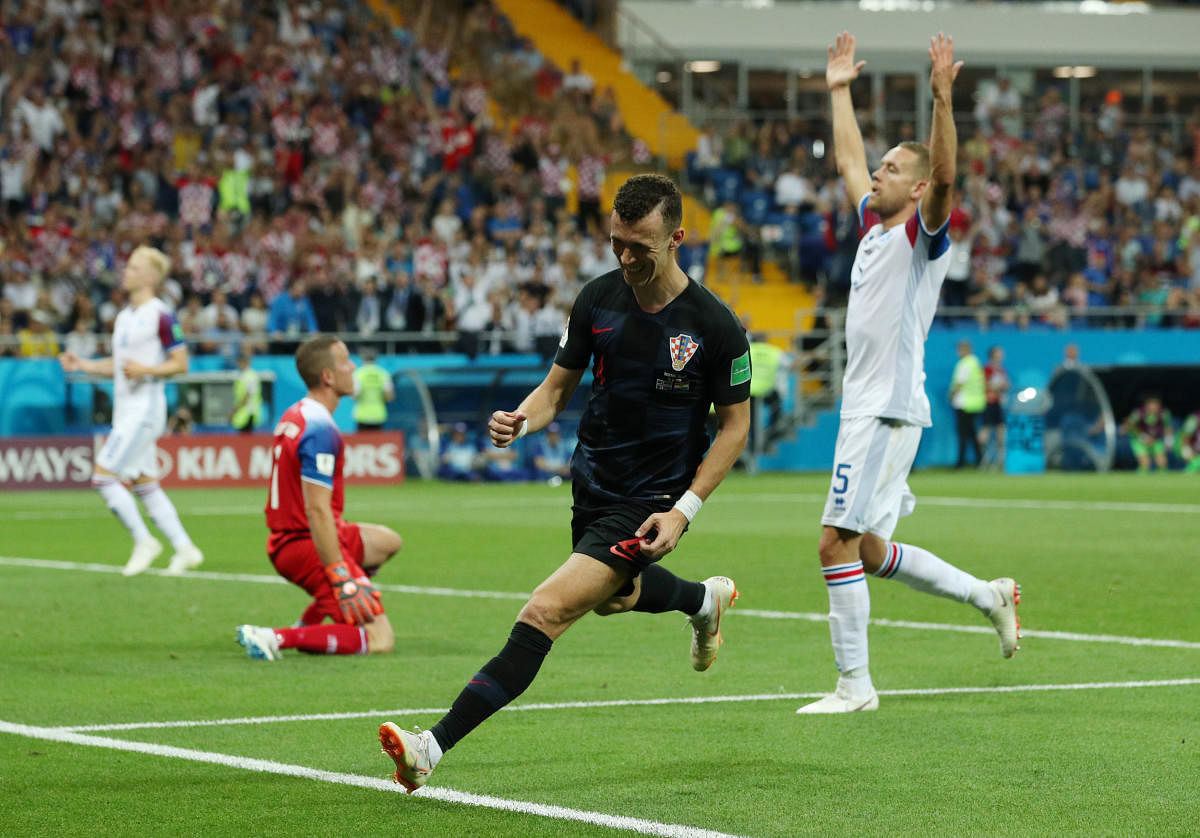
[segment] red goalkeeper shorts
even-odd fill
[[[314,598],[314,603],[306,612],[306,622],[315,616],[328,617],[336,622],[342,622],[342,615],[334,592],[326,576],[323,566],[311,537],[302,537],[289,541],[279,548],[271,558],[277,572],[284,578],[302,588]],[[339,520],[337,524],[340,551],[343,559],[361,568],[364,549],[359,525]]]

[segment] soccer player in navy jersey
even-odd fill
[[[573,498],[572,553],[535,591],[520,612],[505,646],[470,679],[447,713],[431,730],[410,732],[388,721],[380,727],[380,743],[396,764],[395,780],[411,792],[423,785],[444,752],[529,687],[553,642],[589,610],[605,616],[631,610],[658,613],[676,610],[688,615],[692,628],[691,663],[697,671],[710,667],[721,643],[720,618],[738,596],[733,580],[719,575],[698,583],[681,579],[656,562],[674,549],[691,520],[743,451],[749,428],[750,357],[744,329],[727,306],[678,267],[677,250],[683,240],[681,193],[667,177],[647,174],[631,177],[617,192],[610,221],[611,243],[621,267],[590,281],[576,298],[549,375],[512,411],[495,411],[488,424],[492,445],[506,447],[525,434],[544,430],[569,401],[590,362],[594,378],[571,464]],[[710,444],[706,424],[711,404],[715,409],[719,429]]]
[[[952,41],[939,33],[929,47],[934,105],[929,146],[906,141],[889,150],[873,174],[868,169],[863,141],[854,115],[850,86],[866,62],[855,62],[855,38],[844,31],[830,49],[826,77],[831,96],[836,163],[857,208],[862,237],[855,257],[845,323],[847,354],[832,480],[825,507],[818,553],[830,603],[830,633],[839,676],[835,692],[796,710],[803,715],[877,710],[879,698],[869,675],[867,634],[870,608],[866,574],[899,580],[917,590],[971,604],[992,620],[1005,658],[1017,649],[1019,586],[1008,576],[985,583],[922,548],[890,540],[899,518],[912,513],[916,500],[907,483],[923,429],[931,424],[929,401],[924,389],[924,346],[949,263],[948,227],[958,145],[951,107],[951,88],[962,62],[955,62]]]
[[[316,654],[390,653],[394,644],[393,630],[369,576],[401,548],[401,536],[385,526],[344,521],[343,439],[331,416],[341,398],[354,392],[354,364],[344,343],[330,336],[318,336],[303,343],[296,352],[296,366],[308,389],[307,396],[285,411],[274,431],[273,461],[265,513],[269,531],[267,551],[275,571],[314,597],[296,626],[281,629],[242,624],[237,630],[237,639],[252,659],[278,660],[282,649],[293,648]]]

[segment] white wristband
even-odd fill
[[[528,433],[529,427],[529,423],[527,418],[522,424],[519,430],[515,435],[514,440],[520,438],[524,436]]]
[[[692,491],[688,489],[679,499],[675,504],[673,508],[682,512],[690,523],[701,508],[703,501]]]

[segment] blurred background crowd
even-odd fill
[[[552,352],[579,284],[617,265],[607,242],[606,178],[614,171],[663,167],[625,128],[612,87],[600,87],[579,63],[558,67],[521,36],[490,0],[406,0],[389,4],[287,0],[3,0],[0,4],[0,354],[30,356],[97,352],[123,302],[119,276],[130,250],[146,241],[168,252],[174,265],[165,292],[195,350],[226,355],[230,368],[244,349],[265,351],[314,329],[362,336],[406,332],[400,351]],[[1165,121],[1145,122],[1115,88],[1084,107],[1091,118],[1073,127],[1060,85],[1020,93],[1007,77],[990,76],[965,93],[973,110],[959,122],[962,181],[951,222],[953,257],[942,300],[948,316],[1013,326],[1063,328],[1088,316],[1092,325],[1200,328],[1200,108],[1175,100]],[[833,169],[825,120],[734,118],[706,125],[678,178],[712,216],[690,234],[680,260],[699,281],[731,271],[757,281],[767,260],[826,307],[843,302],[858,235],[852,204]],[[889,123],[886,137],[865,118],[868,157],[874,164],[890,144],[916,136],[912,120]],[[611,3],[566,3],[611,38]]]

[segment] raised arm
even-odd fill
[[[929,145],[931,169],[930,183],[922,199],[920,209],[922,220],[928,230],[936,230],[948,219],[951,209],[953,186],[956,174],[957,137],[952,108],[952,85],[964,62],[954,62],[952,38],[939,33],[931,42],[929,53],[931,64],[930,84],[934,102]]]
[[[856,121],[850,89],[851,82],[856,79],[866,62],[855,62],[855,37],[844,31],[838,35],[834,46],[829,47],[826,79],[831,98],[833,126],[834,152],[838,171],[846,184],[851,203],[857,207],[859,201],[870,189],[871,180],[861,133]]]

